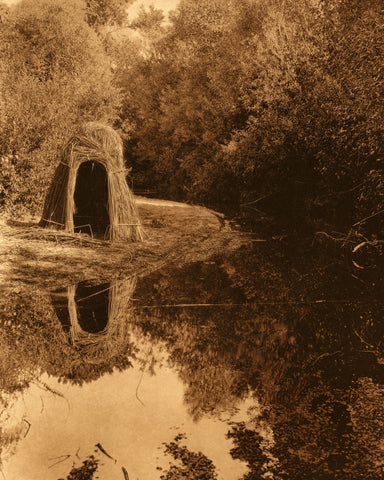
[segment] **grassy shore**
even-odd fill
[[[112,244],[83,234],[70,235],[64,232],[42,229],[37,226],[38,219],[7,220],[0,227],[0,280],[3,285],[3,291],[22,291],[26,289],[53,289],[84,280],[104,281],[134,275],[143,276],[167,264],[181,265],[192,261],[205,260],[215,253],[235,249],[247,240],[241,234],[236,233],[221,215],[205,208],[173,202],[141,198],[137,198],[137,203],[145,231],[145,240],[141,242]]]

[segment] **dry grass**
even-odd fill
[[[19,222],[0,226],[0,280],[3,288],[21,292],[25,290],[37,289],[52,290],[85,280],[110,281],[129,277],[133,275],[143,276],[168,264],[180,265],[194,261],[206,260],[214,254],[235,249],[249,240],[231,229],[230,225],[218,215],[205,208],[170,202],[136,198],[136,204],[146,232],[146,239],[141,242],[118,242],[112,243],[96,240],[84,234],[70,234],[59,231],[40,228],[36,223]]]

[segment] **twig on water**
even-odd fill
[[[65,396],[60,392],[54,389],[42,381],[32,381],[30,382],[34,384],[37,386],[41,389],[47,391],[64,399],[65,399]]]
[[[364,218],[353,224],[353,227],[358,226],[370,219],[373,218],[378,215],[382,213],[384,213],[384,209]]]
[[[379,245],[384,243],[384,241],[382,240],[377,240],[373,241],[366,241],[362,242],[353,248],[352,253],[354,253],[360,249],[362,247],[366,245],[375,246]]]
[[[56,457],[50,458],[50,460],[58,459],[62,459],[56,462],[48,467],[49,469],[52,468],[57,465],[65,461],[71,457],[71,455],[69,454],[67,455],[63,455]]]
[[[141,376],[137,385],[135,394],[138,401],[145,407],[145,405],[141,400],[138,395],[139,388],[142,382],[144,375],[146,366],[148,363],[149,356],[151,351],[151,347],[149,347],[144,364]]]
[[[336,243],[339,242],[344,246],[348,243],[355,243],[350,239],[345,235],[337,232],[333,232],[339,235],[339,237],[335,237],[324,231],[319,231],[315,233],[315,238],[321,236],[322,236]]]
[[[97,443],[95,446],[105,455],[116,463],[117,461],[112,456],[107,453],[105,449],[104,449],[100,443]]]
[[[122,466],[122,470],[124,475],[124,479],[127,480],[129,480],[129,476],[127,471],[124,466]]]
[[[328,357],[334,356],[335,355],[343,353],[339,350],[340,351],[337,351],[330,353],[327,352],[322,354],[315,359],[312,363],[312,365],[316,364],[317,362],[323,358]]]
[[[382,358],[382,354],[375,346],[368,342],[357,332],[356,328],[353,328],[353,330],[355,334],[360,340],[363,344],[365,344],[367,349],[362,351],[366,352],[365,353],[369,352],[374,354],[380,359]],[[371,350],[366,350],[369,348]]]
[[[28,434],[31,427],[31,423],[27,420],[23,418],[23,420],[26,424],[27,422],[28,427],[26,432],[24,436],[25,439]]]
[[[144,374],[144,370],[143,368],[141,376],[137,385],[135,395],[138,401],[145,407],[145,405],[139,397],[138,395],[138,391],[140,386],[143,379]]]
[[[31,383],[35,384],[36,386],[42,390],[47,391],[64,399],[67,403],[69,411],[70,411],[70,404],[67,398],[60,392],[54,389],[44,382],[40,380],[31,380]]]

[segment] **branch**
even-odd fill
[[[367,217],[366,217],[352,225],[353,227],[358,226],[363,223],[364,223],[368,220],[382,213],[384,213],[384,209],[377,212],[375,213]]]

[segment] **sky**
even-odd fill
[[[175,8],[179,2],[179,0],[136,0],[136,2],[130,7],[129,11],[130,15],[134,16],[138,11],[141,5],[148,7],[152,5],[156,8],[163,10],[166,15],[170,10],[176,9]]]
[[[178,3],[178,0],[137,0],[130,8],[130,13],[133,15],[138,11],[141,5],[145,7],[152,5],[156,8],[163,10],[166,14],[170,10],[174,9]],[[12,5],[17,3],[21,0],[3,0],[5,4]]]

